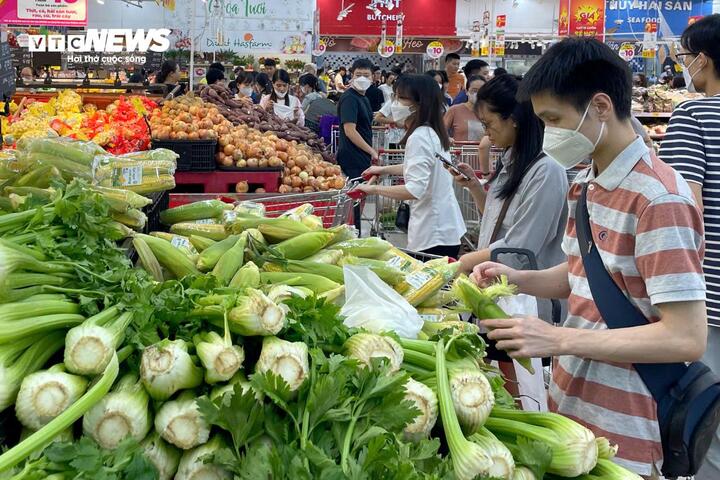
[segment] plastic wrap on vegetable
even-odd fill
[[[21,168],[16,156],[16,152],[13,150],[0,150],[0,179],[4,179],[8,178],[21,171]]]
[[[238,215],[247,216],[251,216],[264,217],[266,212],[265,205],[260,203],[249,201],[242,201],[235,206],[234,210]]]
[[[139,152],[122,156],[100,155],[95,157],[93,176],[94,182],[105,187],[124,188],[142,194],[172,189],[175,185],[174,178],[177,155],[173,152],[163,149],[159,149],[155,151]]]
[[[31,153],[36,153],[59,157],[68,160],[87,166],[92,166],[95,155],[102,155],[106,153],[104,149],[93,142],[87,142],[75,140],[67,138],[24,138],[18,141],[17,148],[19,150]]]

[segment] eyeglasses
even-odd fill
[[[679,53],[675,55],[677,56],[680,61],[681,64],[685,65],[685,61],[684,57],[687,56],[692,55],[696,56],[699,55],[699,51],[698,53],[694,52],[687,52],[683,53]]]

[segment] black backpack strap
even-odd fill
[[[634,306],[617,285],[606,269],[598,250],[595,246],[589,221],[589,215],[587,207],[587,193],[588,183],[582,185],[581,194],[576,204],[575,217],[576,232],[585,272],[594,301],[600,313],[608,328],[625,328],[645,325],[649,322],[640,311]],[[658,414],[664,413],[663,405],[660,405],[670,392],[672,387],[676,384],[687,370],[686,364],[680,363],[672,363],[648,364],[634,364],[635,368],[650,392],[658,403]]]

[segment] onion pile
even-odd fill
[[[217,139],[219,135],[227,134],[233,125],[223,117],[214,105],[206,103],[190,94],[174,100],[166,101],[161,109],[156,109],[152,112],[149,121],[153,139],[162,140],[206,140]]]

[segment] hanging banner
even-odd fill
[[[699,0],[606,0],[605,29],[607,35],[621,37],[626,37],[641,40],[644,32],[644,26],[649,22],[655,22],[661,26],[658,30],[659,38],[671,36],[680,36],[693,16],[700,16],[712,13],[712,2]]]
[[[444,48],[442,43],[438,41],[434,41],[429,43],[427,47],[426,52],[429,57],[433,59],[441,58],[444,52]]]
[[[379,36],[382,19],[388,22],[388,35],[396,35],[397,23],[404,15],[402,23],[403,34],[407,36],[443,37],[456,35],[456,0],[317,0],[317,8],[320,12],[320,27],[322,35],[351,36],[370,35]]]
[[[558,20],[558,35],[563,36],[569,35],[569,12],[570,4],[568,0],[561,0],[559,17]]]
[[[604,21],[605,0],[570,0],[569,5],[568,16],[569,20],[568,25],[568,35],[575,36],[585,36],[602,38],[604,34],[605,20]]]
[[[82,27],[87,26],[87,0],[1,0],[0,5],[0,24],[42,26],[78,26]]]
[[[208,0],[204,2],[196,0],[198,4],[197,23],[197,50],[207,52],[215,52],[223,50],[231,50],[238,54],[274,53],[311,55],[314,49],[313,31],[315,27],[314,0]]]
[[[399,54],[403,52],[403,32],[404,14],[401,14],[397,22],[396,30],[395,49],[395,53]]]
[[[503,29],[506,27],[507,21],[507,16],[505,15],[497,15],[496,18],[496,25],[495,25],[497,29]]]
[[[325,36],[320,40],[325,43],[327,47],[327,52],[377,53],[379,44],[379,37],[345,37]],[[438,40],[434,38],[403,37],[403,52],[407,54],[427,54],[428,45]],[[464,44],[461,40],[455,39],[442,39],[443,54],[461,52]]]
[[[493,54],[498,57],[502,57],[505,56],[505,30],[497,30],[493,48]]]

